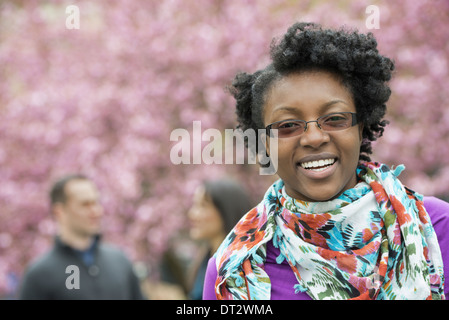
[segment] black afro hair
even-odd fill
[[[382,136],[385,127],[388,123],[384,118],[386,111],[386,105],[391,93],[388,82],[391,78],[395,63],[390,59],[379,54],[376,40],[372,33],[362,34],[355,30],[349,30],[344,28],[336,29],[323,29],[319,24],[311,23],[294,23],[281,39],[274,39],[271,46],[271,56],[272,62],[267,67],[252,74],[244,72],[238,72],[228,89],[236,100],[236,109],[238,128],[243,130],[252,129],[256,130],[264,128],[262,117],[265,96],[272,84],[277,80],[291,73],[307,70],[320,70],[333,72],[341,78],[344,85],[349,89],[353,96],[359,122],[363,124],[363,139],[360,151],[360,160],[370,161],[372,150],[371,142]],[[253,151],[258,152],[256,145]]]

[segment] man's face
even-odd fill
[[[90,180],[83,180],[73,180],[67,183],[65,187],[66,202],[61,204],[60,210],[59,221],[65,229],[70,230],[70,232],[81,236],[91,236],[97,234],[101,231],[101,222],[103,215],[103,208],[99,200],[99,194],[95,185]]]

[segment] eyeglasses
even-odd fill
[[[341,112],[335,113],[328,114],[318,118],[317,120],[308,121],[302,120],[286,120],[275,122],[271,124],[266,127],[266,135],[271,136],[271,129],[278,129],[278,138],[287,138],[300,135],[307,131],[308,123],[316,122],[318,127],[322,130],[326,132],[337,131],[343,130],[356,125],[358,122],[357,118],[356,113],[350,112]]]

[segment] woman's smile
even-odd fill
[[[299,173],[311,179],[324,179],[332,175],[336,169],[338,165],[338,158],[328,153],[324,153],[322,154],[312,155],[304,157],[303,159],[296,163],[297,170],[299,170]]]
[[[316,70],[290,74],[275,82],[267,97],[264,112],[264,119],[265,125],[287,121],[289,132],[300,126],[301,120],[308,121],[307,125],[300,134],[293,134],[281,136],[278,141],[278,176],[284,180],[287,193],[294,198],[306,201],[326,201],[337,197],[344,191],[356,185],[356,170],[359,160],[362,137],[362,126],[350,124],[342,129],[332,127],[335,120],[335,125],[340,124],[341,119],[333,114],[350,115],[356,111],[351,92],[343,85],[340,78],[330,72]],[[318,119],[329,119],[323,125],[319,125]]]

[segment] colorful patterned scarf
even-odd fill
[[[444,299],[443,284],[444,280],[441,254],[436,235],[422,201],[422,196],[403,186],[397,178],[404,167],[400,166],[393,171],[384,164],[374,163],[364,163],[357,168],[358,184],[334,200],[314,203],[295,200],[286,194],[283,181],[279,180],[270,187],[261,203],[246,214],[229,234],[215,254],[218,274],[215,287],[217,299],[270,299],[271,287],[270,279],[264,270],[264,263],[266,259],[266,243],[271,240],[281,253],[277,259],[277,263],[287,260],[295,275],[298,283],[293,285],[297,292],[306,292],[312,299]]]

